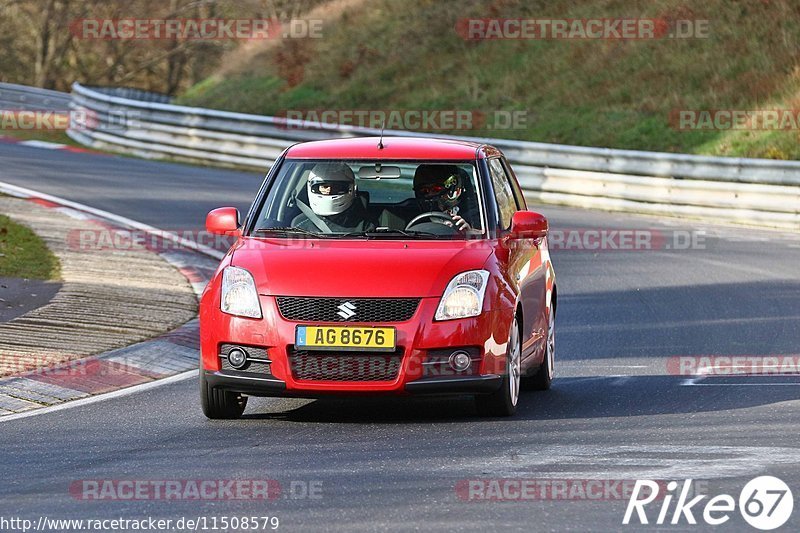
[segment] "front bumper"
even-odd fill
[[[228,371],[214,371],[202,370],[204,376],[209,385],[213,387],[255,396],[316,398],[329,396],[354,395],[375,395],[377,391],[344,391],[338,388],[309,391],[300,389],[288,390],[286,382],[273,377],[253,377],[240,372]],[[470,394],[487,394],[498,390],[501,385],[503,376],[495,374],[488,375],[433,378],[425,378],[405,383],[404,392],[409,395]],[[389,391],[389,395],[396,395],[398,391]]]
[[[399,369],[393,379],[381,381],[345,381],[296,379],[290,361],[297,324],[316,325],[311,323],[285,320],[280,314],[274,297],[260,296],[264,319],[250,319],[220,313],[218,299],[212,298],[201,303],[201,367],[205,378],[212,387],[258,396],[280,396],[310,398],[330,396],[464,394],[491,393],[500,387],[505,366],[506,345],[513,314],[512,309],[486,311],[478,317],[441,322],[432,320],[440,298],[423,298],[413,317],[407,322],[368,324],[374,326],[391,326],[396,328],[397,346],[401,354]],[[223,368],[219,355],[221,346],[227,344],[262,347],[268,355],[270,371],[267,375],[254,377],[252,373],[239,372]],[[430,353],[461,346],[475,347],[480,354],[470,374],[446,374],[429,373]],[[358,323],[336,323],[331,325],[366,325]]]

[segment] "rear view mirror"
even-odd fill
[[[210,234],[227,235],[237,234],[240,225],[238,208],[230,207],[221,207],[213,210],[209,212],[206,218],[206,229]]]
[[[529,211],[519,211],[513,214],[511,225],[511,238],[530,239],[543,238],[548,234],[549,227],[547,219],[542,215],[538,213]]]
[[[377,163],[374,165],[360,167],[358,171],[358,178],[368,180],[391,179],[397,179],[401,177],[401,171],[399,167],[395,166],[381,165],[383,164]]]

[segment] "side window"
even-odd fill
[[[497,202],[500,221],[499,222],[502,229],[510,229],[512,216],[518,210],[511,186],[508,178],[499,159],[489,159],[489,167],[495,195]]]
[[[517,210],[526,210],[526,205],[523,194],[516,179],[515,179],[507,161],[503,159],[501,162],[512,188],[514,197],[515,198]]]

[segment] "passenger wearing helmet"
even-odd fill
[[[292,226],[310,231],[326,233],[339,232],[366,231],[374,229],[374,225],[367,220],[365,207],[357,193],[357,187],[354,175],[350,167],[343,163],[320,163],[311,170],[306,186],[308,196],[309,206],[297,202],[303,212],[294,219]]]
[[[450,216],[452,223],[436,219],[430,221],[449,225],[464,233],[473,228],[467,220],[473,220],[473,214],[467,212],[461,202],[464,191],[464,179],[461,171],[456,165],[422,164],[417,169],[414,176],[414,190],[421,212],[431,212],[440,211]]]

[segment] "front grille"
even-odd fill
[[[403,352],[402,348],[398,348],[392,353],[352,353],[317,351],[296,351],[290,347],[289,358],[292,374],[295,379],[317,381],[321,380],[340,381],[392,381],[396,379],[399,372]]]
[[[285,319],[293,321],[350,322],[401,322],[409,320],[414,314],[420,302],[420,298],[324,298],[302,297],[277,297],[277,302],[280,313]],[[345,306],[343,310],[340,306]]]
[[[270,363],[261,361],[251,361],[252,358],[264,360],[269,360],[266,349],[260,347],[246,346],[242,346],[231,344],[221,344],[220,349],[221,370],[230,371],[243,372],[261,375],[271,375]],[[236,369],[231,366],[227,358],[227,354],[235,347],[243,349],[248,353],[248,361],[247,365],[240,369]]]

